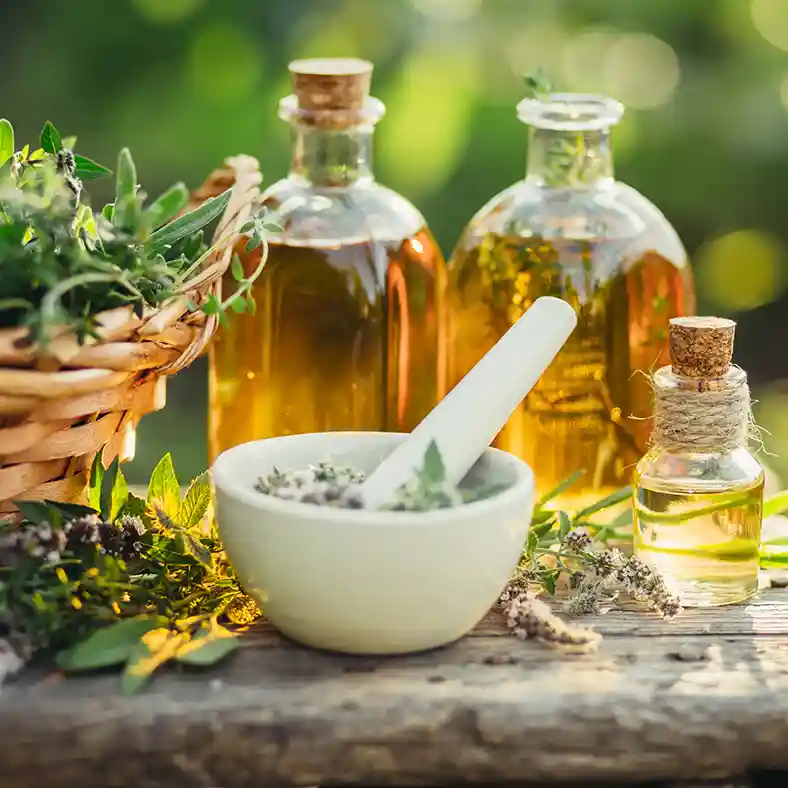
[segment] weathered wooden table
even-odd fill
[[[569,656],[509,636],[493,616],[462,642],[430,654],[390,659],[351,658],[313,652],[282,641],[273,631],[262,627],[230,661],[208,672],[163,672],[141,696],[121,697],[115,675],[74,680],[30,674],[2,689],[0,696],[0,787],[5,788],[231,788],[342,783],[393,785],[516,782],[530,785],[569,782],[578,785],[731,778],[755,772],[788,769],[788,590],[770,589],[748,606],[685,613],[670,624],[635,611],[612,612],[589,621],[606,636],[596,655]]]

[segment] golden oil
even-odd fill
[[[253,287],[256,314],[229,314],[211,350],[210,393],[210,453],[213,458],[223,450],[248,440],[306,432],[350,430],[410,431],[434,405],[440,395],[438,380],[439,323],[443,260],[430,232],[423,228],[408,238],[386,242],[353,241],[270,244],[268,264]],[[242,257],[247,272],[253,270],[259,261],[260,250]]]
[[[647,448],[650,430],[651,396],[647,373],[667,361],[668,320],[694,310],[694,290],[686,253],[675,231],[657,208],[638,192],[614,179],[609,129],[620,119],[624,107],[608,97],[556,93],[543,100],[525,100],[518,106],[519,118],[530,126],[526,178],[498,194],[473,217],[450,258],[448,284],[448,386],[454,386],[540,295],[564,298],[578,313],[578,325],[568,342],[496,439],[495,445],[525,459],[534,469],[539,494],[544,494],[577,470],[586,470],[583,477],[555,501],[565,508],[581,507],[630,482],[635,464]]]
[[[635,552],[658,569],[685,606],[716,606],[742,601],[752,596],[758,589],[760,533],[761,529],[764,479],[761,475],[753,482],[743,484],[697,483],[683,487],[675,482],[638,477],[636,483],[635,522]]]

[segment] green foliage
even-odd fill
[[[137,690],[161,666],[174,660],[184,665],[205,666],[224,658],[237,647],[237,632],[224,625],[248,624],[261,613],[243,593],[219,543],[213,516],[210,478],[206,472],[193,480],[182,498],[170,455],[163,457],[152,474],[146,500],[131,495],[116,460],[105,470],[99,460],[93,463],[89,491],[91,507],[45,502],[16,502],[25,517],[21,525],[0,524],[0,621],[9,622],[3,635],[26,645],[26,650],[55,654],[58,666],[66,672],[80,672],[109,667],[123,667],[122,687],[129,692]]]
[[[190,196],[184,184],[178,183],[150,203],[138,184],[136,167],[128,149],[122,149],[118,158],[114,202],[95,215],[87,204],[81,181],[110,175],[110,170],[68,148],[53,124],[47,121],[40,135],[40,149],[15,151],[12,124],[4,120],[0,122],[0,236],[0,281],[4,282],[0,303],[0,326],[22,326],[28,328],[36,341],[45,345],[55,330],[64,327],[75,332],[80,341],[96,334],[95,314],[112,307],[129,306],[140,316],[146,308],[157,307],[179,294],[190,275],[197,271],[211,253],[227,245],[235,237],[229,233],[207,248],[203,231],[227,208],[230,190],[181,216]],[[249,277],[239,276],[239,289],[224,303],[215,298],[197,308],[222,317],[226,309],[251,308],[251,287],[265,260]],[[253,238],[262,245],[265,226],[255,218]]]

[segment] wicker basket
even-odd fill
[[[0,329],[0,518],[18,512],[12,500],[52,500],[84,503],[89,471],[98,450],[106,466],[118,455],[124,461],[133,449],[133,431],[142,415],[163,408],[166,376],[182,370],[203,352],[217,327],[217,317],[189,311],[187,302],[202,303],[211,293],[221,297],[221,280],[231,261],[234,244],[244,223],[248,220],[259,198],[261,177],[257,161],[247,155],[228,159],[225,169],[215,171],[198,191],[192,194],[192,208],[232,186],[231,197],[213,238],[229,238],[187,282],[178,298],[138,319],[128,307],[109,310],[97,316],[98,338],[80,344],[70,331],[55,337],[43,353],[29,342],[26,329]]]

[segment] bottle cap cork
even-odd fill
[[[735,322],[723,317],[687,317],[671,318],[669,325],[669,338],[671,367],[674,374],[684,377],[713,379],[725,377],[731,365],[733,350]]]
[[[294,94],[298,101],[299,109],[308,111],[355,110],[361,109],[369,95],[373,65],[367,61],[349,58],[317,58],[292,61],[289,66]]]

